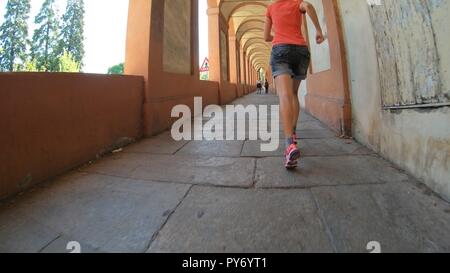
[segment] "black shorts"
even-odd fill
[[[280,75],[286,74],[291,75],[291,77],[298,80],[302,80],[306,79],[308,69],[310,62],[311,57],[309,49],[305,46],[293,45],[277,45],[273,47],[271,57],[272,74],[274,78]]]

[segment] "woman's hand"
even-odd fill
[[[325,40],[325,38],[321,30],[319,31],[317,31],[316,36],[316,42],[318,45],[322,44]]]
[[[317,44],[320,44],[324,42],[325,38],[322,31],[317,14],[317,13],[313,5],[306,1],[302,1],[300,5],[300,11],[309,15],[316,29],[316,40]]]

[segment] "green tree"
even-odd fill
[[[55,11],[55,0],[45,0],[38,14],[35,19],[35,24],[39,26],[35,31],[32,39],[31,56],[32,60],[36,60],[36,66],[39,71],[52,72],[58,71],[59,65],[59,57],[57,52],[59,31],[59,24],[56,12]]]
[[[28,30],[27,20],[28,20],[31,7],[30,0],[8,0],[6,8],[5,19],[4,23],[0,27],[0,48],[2,49],[0,52],[0,71],[9,71],[11,72],[22,67],[26,60],[26,54]]]
[[[36,65],[36,61],[34,60],[27,60],[24,65],[22,69],[23,71],[30,72],[38,72],[37,66]]]
[[[81,69],[83,66],[83,61],[85,53],[84,44],[84,17],[85,13],[84,2],[83,0],[67,0],[67,4],[65,12],[62,17],[61,37],[60,38],[59,51],[62,55],[66,50],[79,65]]]
[[[120,64],[113,66],[108,69],[108,74],[124,74],[124,63],[120,63]]]
[[[80,72],[80,67],[79,63],[75,61],[71,54],[66,51],[65,51],[61,57],[60,55],[59,62],[59,71],[62,72]]]

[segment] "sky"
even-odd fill
[[[208,17],[206,11],[207,13],[207,0],[199,0],[199,56],[200,60],[199,61],[199,65],[201,66],[205,58],[208,57],[209,52],[208,41]]]
[[[106,73],[109,67],[125,61],[126,32],[129,0],[85,0],[85,49],[86,53],[84,61],[85,65],[83,69],[84,73]],[[200,0],[199,13],[200,49],[199,47],[200,66],[208,53],[208,19],[206,14],[207,4],[207,0]],[[44,0],[31,0],[31,4],[32,8],[29,21],[29,32],[31,37],[35,27],[33,22]],[[4,17],[7,0],[0,0],[0,24],[4,22]],[[66,0],[56,0],[60,15],[65,11]]]

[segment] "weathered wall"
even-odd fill
[[[337,0],[319,0],[322,2],[323,12],[326,19],[327,38],[329,45],[329,55],[327,54],[326,58],[330,57],[330,69],[318,72],[309,70],[307,85],[308,92],[305,97],[305,110],[328,125],[335,131],[341,134],[351,135],[351,112],[350,97],[347,76],[347,70],[345,62],[344,45],[342,40],[342,36],[337,7]],[[315,39],[312,35],[308,35],[311,49],[320,52],[322,46],[317,46]],[[324,56],[316,55],[311,58],[324,58]],[[316,61],[312,59],[312,63],[321,63],[321,60]],[[316,6],[321,7],[317,3]]]
[[[163,59],[164,71],[182,74],[191,74],[192,67],[191,60],[191,1],[181,0],[172,0],[168,1],[165,1],[164,14],[164,40],[163,42],[164,46]]]
[[[370,13],[374,30],[375,42],[378,55],[380,70],[385,72],[380,74],[380,78],[383,106],[398,106],[437,103],[450,103],[450,90],[446,77],[450,72],[444,67],[449,64],[446,58],[450,49],[448,33],[448,21],[447,17],[450,10],[450,2],[441,0],[426,1],[392,0],[385,0],[382,5],[370,8]],[[439,66],[440,59],[445,63]],[[444,53],[444,58],[439,58]]]
[[[339,6],[344,33],[352,98],[353,134],[356,138],[423,181],[446,199],[450,200],[450,111],[449,107],[388,110],[383,108],[383,96],[408,101],[408,95],[398,97],[399,94],[428,94],[428,86],[439,91],[436,84],[441,84],[441,92],[449,89],[444,85],[450,81],[448,57],[450,38],[444,31],[450,23],[448,15],[449,2],[437,0],[423,1],[396,0],[382,1],[385,6],[370,8],[365,0],[339,0]],[[383,16],[370,16],[379,13],[381,9],[386,11],[392,22],[401,21],[407,35],[398,33],[402,31],[396,28],[391,23],[381,22],[387,18]],[[416,23],[428,17],[435,33],[422,33],[427,27],[430,32],[431,25],[421,25]],[[426,10],[423,6],[409,5],[413,3],[427,3],[433,8]],[[388,55],[395,70],[387,68]],[[435,55],[439,56],[440,62],[436,62]],[[391,26],[384,29],[380,26]]]
[[[115,76],[80,74],[0,73],[0,199],[25,189],[34,184],[65,172],[94,158],[99,154],[140,137],[142,130],[143,78],[131,76]]]

